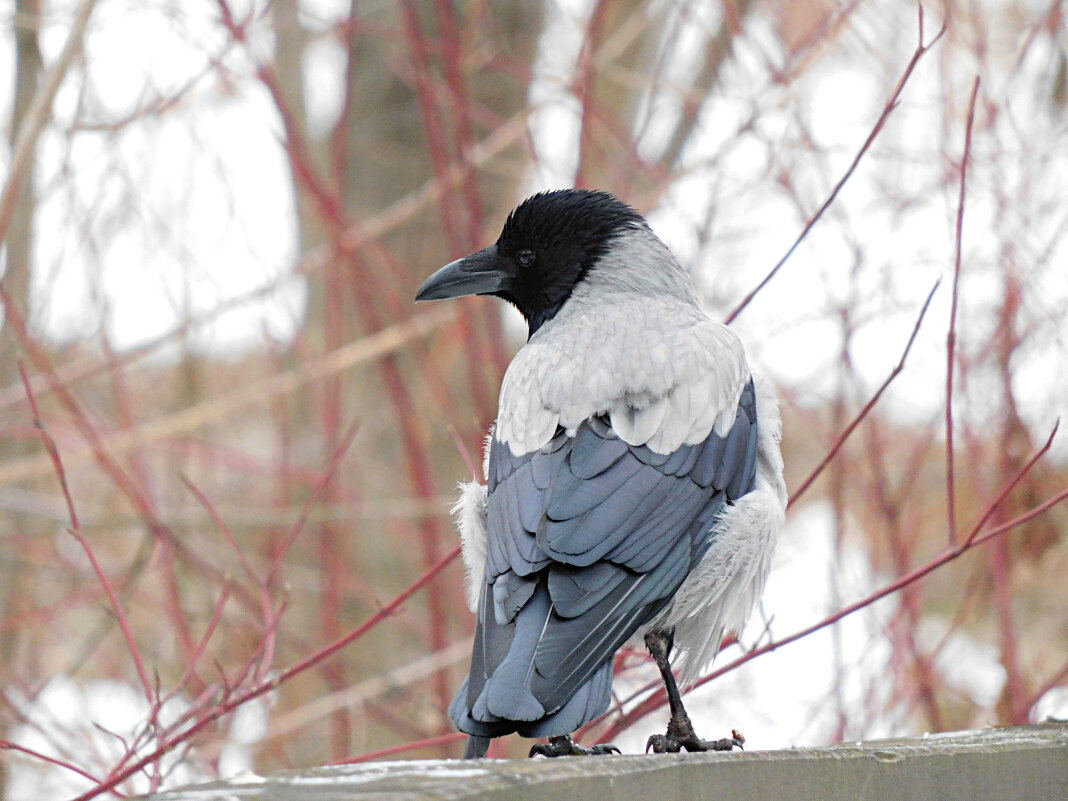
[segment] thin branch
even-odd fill
[[[72,63],[80,52],[89,20],[98,0],[83,0],[74,19],[68,38],[57,60],[49,69],[16,137],[14,150],[8,168],[8,177],[0,193],[0,244],[5,240],[13,215],[25,172],[34,157],[37,142],[50,118],[54,99]]]
[[[739,304],[727,317],[725,321],[729,325],[746,308],[753,299],[775,276],[804,240],[815,225],[832,204],[863,158],[884,126],[899,102],[899,97],[920,59],[939,41],[946,31],[945,23],[939,32],[929,44],[923,44],[924,28],[923,5],[919,9],[919,43],[915,51],[890,98],[885,105],[876,123],[850,165],[831,193],[813,217],[809,219],[802,231],[786,253],[757,286],[747,294]]]
[[[225,580],[215,566],[191,550],[169,530],[156,513],[152,504],[129,474],[115,459],[100,432],[83,407],[66,386],[57,379],[54,368],[45,352],[30,335],[23,317],[0,284],[0,304],[4,308],[5,324],[10,326],[34,364],[45,376],[54,392],[74,418],[78,430],[89,444],[91,455],[133,506],[146,526],[156,538],[164,540],[190,562],[209,575]],[[245,592],[239,592],[238,597],[245,603],[256,604]],[[47,453],[38,460],[49,466],[53,464],[51,457]],[[0,479],[0,484],[15,480],[8,475]],[[68,465],[78,460],[68,458]],[[5,472],[0,466],[0,474]]]
[[[231,595],[231,588],[229,584],[225,584],[216,605],[208,625],[198,644],[189,657],[186,669],[179,681],[163,700],[163,703],[180,693],[194,674],[197,663],[199,662],[221,619],[223,611]]]
[[[900,359],[887,378],[868,402],[854,418],[838,438],[822,460],[803,482],[797,490],[793,492],[789,501],[789,506],[793,505],[805,492],[833,459],[852,433],[875,406],[884,392],[899,374],[903,371],[906,360],[916,338],[930,303],[941,282],[940,278],[931,289],[925,301]]]
[[[259,586],[263,584],[255,572],[244,553],[238,545],[232,533],[223,521],[215,507],[193,482],[186,476],[182,474],[181,481],[206,510],[217,529],[221,532],[236,555],[248,579]]]
[[[956,519],[955,472],[952,405],[959,281],[961,271],[963,222],[966,194],[966,173],[970,155],[975,107],[981,79],[976,75],[969,102],[964,149],[960,167],[959,198],[956,220],[954,276],[950,318],[946,349],[947,357],[945,412],[946,426],[946,487],[949,543],[952,547],[957,542]]]
[[[128,430],[117,432],[108,439],[107,450],[113,457],[154,441],[179,435],[220,420],[237,411],[261,403],[270,398],[291,393],[314,381],[360,364],[382,358],[406,346],[414,339],[425,336],[452,321],[457,313],[453,307],[440,307],[420,314],[313,359],[290,371],[273,375],[224,395],[216,395],[202,402]],[[32,456],[0,465],[0,484],[39,477],[48,473],[50,464],[47,457]],[[68,462],[73,465],[88,461],[93,455],[93,449],[83,449],[68,455]],[[0,299],[9,315],[14,308],[0,286]]]
[[[24,366],[19,362],[19,368],[27,393],[34,420],[44,447],[54,466],[71,517],[71,526],[68,530],[80,545],[88,558],[97,577],[107,594],[118,623],[125,639],[148,701],[152,703],[153,691],[141,655],[124,611],[111,582],[98,561],[94,552],[82,533],[67,480],[66,473],[59,452],[40,415]]]
[[[9,750],[23,753],[34,758],[57,766],[75,773],[95,783],[99,784],[101,780],[84,770],[70,763],[45,754],[7,740],[0,739],[0,751]],[[117,790],[111,791],[122,798],[129,796]]]
[[[390,602],[359,626],[300,662],[282,671],[269,680],[259,684],[242,693],[231,695],[222,703],[213,708],[186,729],[172,736],[163,738],[157,748],[116,774],[109,777],[98,786],[77,797],[74,801],[87,801],[111,790],[122,782],[210,725],[247,702],[273,691],[296,676],[318,665],[362,636],[395,613],[409,598],[429,584],[440,572],[459,556],[461,549],[457,546],[423,574]]]
[[[268,731],[260,742],[281,737],[324,718],[337,710],[362,705],[391,692],[396,692],[443,671],[470,657],[471,645],[469,636],[454,642],[442,651],[432,653],[384,673],[370,677],[343,689],[308,701],[297,707],[272,716]],[[199,748],[198,752],[202,758],[215,758],[222,745],[209,749]]]
[[[356,419],[351,425],[332,455],[330,461],[324,470],[312,493],[306,501],[297,519],[291,527],[287,536],[283,541],[275,554],[265,581],[266,586],[274,584],[283,561],[290,548],[302,532],[311,511],[321,494],[330,483],[342,460],[348,451],[359,429],[359,419]]]
[[[965,542],[964,547],[970,546],[982,528],[1009,494],[1030,471],[1040,458],[1049,451],[1059,428],[1059,417],[1045,443],[1007,485],[993,502],[989,505],[973,528],[971,533]]]

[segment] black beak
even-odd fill
[[[496,246],[491,246],[448,264],[437,271],[421,286],[415,297],[416,301],[456,298],[468,295],[496,293],[511,287],[514,279],[510,269],[510,262],[499,255]]]

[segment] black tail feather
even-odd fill
[[[490,738],[476,735],[469,735],[467,742],[464,759],[475,759],[484,757],[488,750],[490,743]]]

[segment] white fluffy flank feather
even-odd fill
[[[700,563],[687,578],[670,604],[652,625],[675,628],[675,660],[683,686],[692,685],[715,657],[725,632],[729,630],[741,631],[763,591],[778,534],[784,523],[787,494],[782,475],[783,464],[778,444],[781,436],[781,420],[774,392],[762,377],[754,373],[759,431],[757,469],[754,489],[726,510],[715,522],[712,545]]]
[[[487,486],[477,481],[459,484],[460,495],[451,511],[455,517],[461,540],[461,554],[465,569],[465,597],[471,612],[476,612],[482,583],[486,556],[487,526]]]

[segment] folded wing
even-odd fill
[[[660,612],[710,545],[712,524],[725,506],[751,490],[756,464],[757,418],[752,381],[741,394],[733,424],[722,436],[713,430],[705,440],[666,454],[622,441],[606,416],[585,420],[570,437],[562,428],[540,449],[518,456],[498,441],[492,442],[488,468],[488,531],[471,672],[449,710],[459,729],[472,734],[494,736],[514,731],[530,737],[569,733],[608,708],[613,654],[634,632]]]

